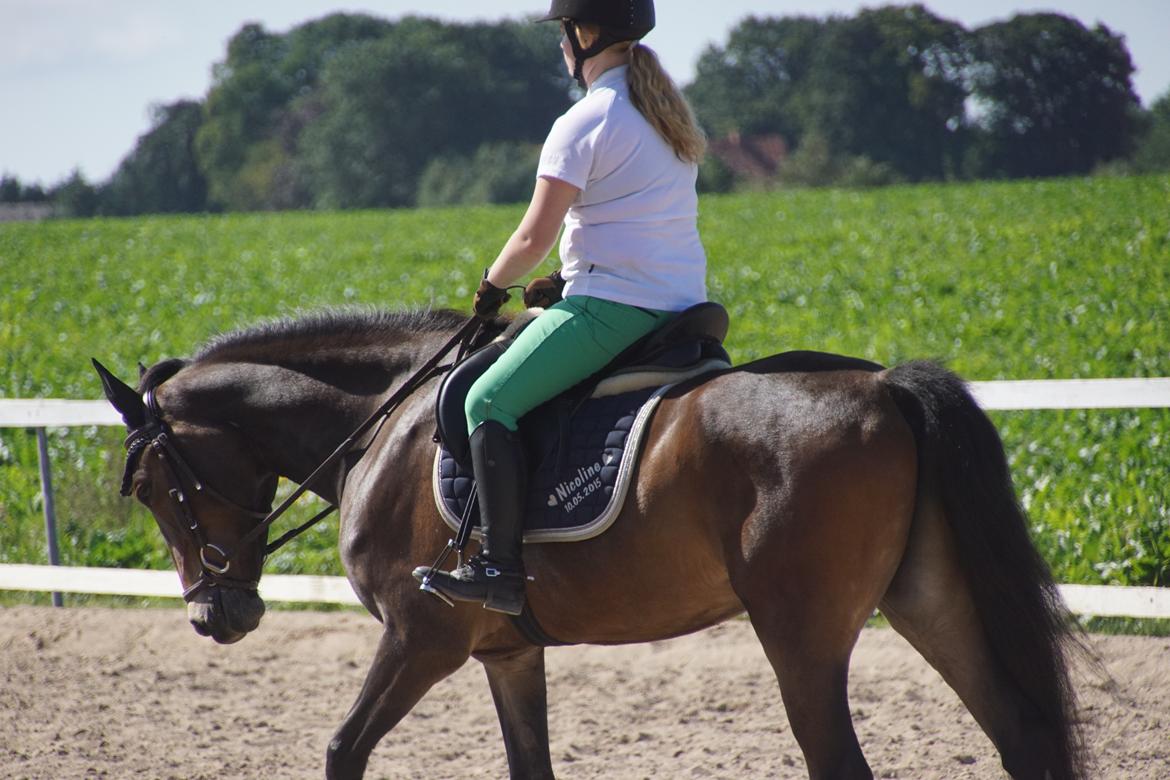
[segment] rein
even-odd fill
[[[470,317],[453,336],[362,423],[274,509],[258,511],[241,505],[203,482],[183,458],[174,444],[169,426],[165,423],[153,389],[146,393],[146,405],[151,418],[144,425],[130,433],[125,442],[128,458],[132,458],[148,445],[153,449],[166,467],[171,485],[168,492],[189,533],[199,548],[201,571],[199,579],[182,593],[188,603],[196,593],[210,586],[252,590],[258,586],[258,580],[240,580],[227,576],[232,563],[242,550],[265,534],[270,527],[371,429],[389,415],[422,385],[460,362],[483,325],[479,317]],[[263,519],[231,548],[226,550],[205,540],[202,529],[182,489],[183,477],[198,491],[252,518]],[[311,519],[264,547],[265,558],[337,509],[337,504],[332,504]],[[454,363],[442,366],[439,361],[458,344],[460,348]]]

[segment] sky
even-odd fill
[[[390,19],[413,13],[457,21],[515,19],[547,10],[548,0],[343,0],[336,2],[297,0],[0,0],[0,173],[17,176],[25,184],[55,185],[78,169],[89,182],[104,182],[150,126],[150,106],[204,97],[210,86],[212,64],[223,59],[228,39],[246,22],[258,22],[271,32],[285,32],[303,22],[340,11],[363,12]],[[1053,11],[1077,18],[1088,27],[1099,23],[1124,36],[1135,65],[1134,86],[1145,106],[1170,90],[1170,0],[1052,0],[1044,4],[1004,0],[923,0],[929,11],[972,28],[1021,13]],[[693,79],[695,62],[708,45],[725,43],[730,30],[748,15],[763,16],[853,14],[862,8],[895,3],[845,0],[720,0],[714,3],[697,0],[657,0],[658,27],[646,40],[681,85]]]

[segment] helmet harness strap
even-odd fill
[[[583,71],[586,60],[600,53],[610,46],[628,39],[602,28],[598,38],[590,47],[582,47],[580,40],[580,28],[578,23],[571,19],[563,19],[562,23],[565,34],[570,44],[574,58],[574,78],[581,89],[588,89],[584,78]]]

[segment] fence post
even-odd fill
[[[49,454],[47,443],[46,428],[38,427],[36,431],[38,450],[38,456],[48,550],[49,563],[54,566],[60,565],[57,538],[54,497],[53,496]],[[54,607],[63,607],[62,596],[61,592],[53,592],[51,598]]]

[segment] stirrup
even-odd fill
[[[419,589],[434,596],[452,608],[456,605],[452,600],[431,585],[435,575],[440,572],[440,568],[452,552],[456,552],[457,558],[456,568],[460,568],[463,564],[462,559],[462,552],[463,548],[458,539],[450,539],[445,547],[434,562],[429,567],[425,566],[416,567],[412,572],[412,576],[421,583]],[[465,515],[464,520],[464,527],[460,528],[460,534],[464,534],[465,527],[469,532],[470,526]],[[474,495],[475,487],[473,483],[472,490]]]
[[[487,609],[512,615],[521,615],[525,601],[525,584],[528,579],[521,568],[511,569],[505,568],[494,562],[475,556],[453,571],[441,571],[431,567],[417,567],[412,574],[421,583],[420,590],[433,595],[452,607],[456,601],[480,603]]]
[[[455,607],[455,602],[439,590],[432,585],[433,575],[438,572],[429,567],[416,567],[412,573],[416,580],[420,582],[420,590],[433,596],[446,604],[450,607]]]

